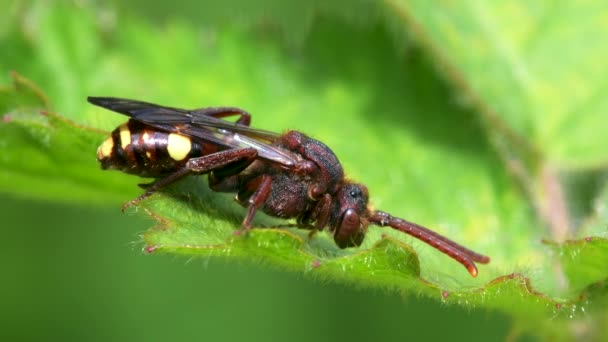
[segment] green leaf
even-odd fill
[[[574,240],[568,241],[562,245],[554,247],[562,262],[572,296],[573,295],[579,294],[588,287],[593,284],[600,283],[607,279],[607,273],[606,266],[608,263],[608,239],[596,237],[589,237],[582,240]]]
[[[0,63],[26,75],[48,93],[44,96],[33,83],[13,72],[14,86],[0,90],[0,106],[6,115],[0,127],[0,146],[5,147],[0,159],[0,190],[48,199],[116,205],[137,196],[139,179],[116,172],[102,172],[94,160],[96,148],[125,117],[86,104],[85,95],[118,96],[186,108],[235,104],[253,113],[253,126],[274,131],[297,129],[327,144],[338,155],[349,177],[367,185],[375,207],[424,225],[492,258],[490,265],[481,265],[479,278],[472,278],[460,264],[417,240],[396,231],[372,226],[362,247],[339,250],[326,232],[309,237],[306,231],[277,227],[289,223],[258,214],[255,225],[272,227],[237,235],[245,211],[226,194],[211,193],[202,177],[192,177],[143,202],[138,209],[160,222],[143,236],[149,252],[249,260],[327,280],[420,294],[449,304],[500,310],[511,315],[520,328],[544,336],[570,336],[574,326],[582,324],[601,335],[602,307],[606,302],[608,272],[601,267],[608,253],[604,238],[606,217],[596,210],[591,223],[580,230],[590,238],[544,246],[546,216],[538,206],[553,199],[551,194],[542,199],[544,180],[560,189],[563,180],[560,170],[573,167],[581,170],[603,163],[602,138],[589,133],[603,122],[584,116],[580,121],[569,114],[576,102],[562,106],[555,98],[566,101],[562,88],[548,89],[559,93],[546,98],[538,88],[519,89],[504,55],[483,55],[485,46],[506,41],[483,40],[487,27],[480,27],[486,5],[474,3],[472,14],[448,5],[430,8],[417,3],[386,2],[378,3],[378,17],[362,25],[353,24],[349,13],[311,18],[296,44],[283,42],[281,33],[263,25],[245,29],[229,25],[199,26],[173,18],[152,23],[127,15],[119,15],[114,22],[107,20],[108,10],[36,2],[26,15],[33,24],[29,29],[13,29],[0,38],[15,47],[12,54],[0,55]],[[530,181],[522,192],[508,153],[518,140],[524,143],[513,151],[513,160],[525,163]],[[570,119],[574,131],[550,147],[548,143]],[[403,49],[402,32],[411,31],[422,46]],[[581,197],[605,204],[603,192],[588,190]],[[462,107],[461,95],[478,97],[477,106]],[[461,80],[453,90],[442,80]],[[541,71],[533,84],[547,83]],[[510,30],[499,36],[509,42]],[[61,113],[40,116],[40,110]],[[544,119],[551,120],[548,127],[539,127]],[[591,324],[585,318],[586,313],[594,313]],[[500,139],[507,141],[507,149],[500,148]],[[314,7],[305,6],[305,13],[314,13]],[[555,77],[567,79],[561,71]]]
[[[605,20],[608,7],[604,2],[592,1],[555,3],[551,2],[495,2],[469,1],[430,6],[424,1],[385,1],[405,25],[413,28],[419,40],[423,40],[453,70],[446,75],[455,81],[462,80],[467,88],[461,90],[478,99],[489,111],[486,115],[496,114],[514,133],[522,137],[554,163],[564,167],[579,168],[606,164],[608,137],[602,134],[588,135],[591,130],[608,125],[608,116],[604,115],[608,107],[605,97],[606,82],[601,71],[608,68],[608,50],[604,42],[608,29]]]
[[[3,121],[0,125],[0,144],[5,151],[0,156],[0,186],[3,191],[15,193],[37,198],[65,201],[98,204],[106,203],[119,204],[122,197],[121,193],[128,189],[132,181],[123,175],[102,175],[92,155],[100,140],[107,134],[99,130],[82,126],[55,114],[47,111],[47,98],[33,83],[17,73],[11,73],[13,80],[13,86],[0,89],[0,108],[4,111]],[[134,189],[126,192],[137,194]]]

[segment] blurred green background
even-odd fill
[[[607,299],[608,223],[608,135],[597,132],[608,125],[604,72],[608,67],[606,6],[590,0],[573,3],[497,1],[430,2],[422,0],[313,0],[305,2],[272,0],[146,1],[0,1],[0,115],[5,115],[0,130],[0,213],[3,237],[0,333],[0,340],[356,340],[521,340],[533,335],[550,340],[591,340],[604,337],[608,321]],[[198,191],[196,180],[179,184],[187,201],[159,195],[143,205],[175,226],[147,233],[146,243],[168,245],[164,255],[142,253],[144,231],[156,223],[132,210],[122,215],[119,205],[137,194],[136,177],[100,170],[93,156],[105,133],[86,128],[110,131],[125,118],[86,104],[86,95],[126,97],[186,108],[214,105],[240,106],[253,113],[253,126],[275,131],[298,129],[328,144],[340,158],[349,177],[368,184],[374,206],[430,227],[492,257],[492,263],[482,266],[478,278],[472,278],[456,262],[403,233],[373,228],[361,248],[338,251],[325,233],[297,249],[274,243],[288,234],[252,232],[250,240],[232,238],[242,215],[228,197]],[[227,258],[179,257],[170,253],[205,254],[189,246],[213,244]],[[53,111],[77,125],[39,114],[42,109]],[[322,267],[310,270],[311,259],[320,258]]]
[[[510,320],[501,313],[466,309],[420,298],[414,294],[403,297],[395,293],[314,281],[297,274],[278,271],[250,263],[229,263],[219,259],[191,259],[167,256],[150,256],[143,253],[140,235],[153,223],[139,216],[121,213],[118,206],[95,207],[28,199],[2,193],[0,197],[4,247],[0,250],[3,272],[0,295],[3,310],[0,317],[0,341],[117,341],[134,340],[161,341],[186,340],[317,341],[458,340],[479,341],[502,340],[509,334]],[[75,7],[109,6],[108,21],[127,12],[132,20],[152,23],[172,19],[196,24],[200,12],[207,26],[225,24],[225,16],[213,14],[214,9],[225,14],[230,8],[195,2],[171,3],[138,1],[122,4],[55,2],[68,13],[63,23],[60,15],[54,24],[64,27],[57,37],[47,31],[45,40],[74,35],[69,23],[74,17],[67,9]],[[65,80],[44,78],[57,62],[52,55],[36,55],[37,62],[23,56],[19,49],[27,50],[11,37],[12,28],[4,26],[3,53],[11,65],[1,65],[2,78],[7,77],[8,70],[16,70],[45,83],[46,90],[56,95],[70,85]],[[50,100],[60,109],[85,107],[82,95],[67,98],[56,96]],[[306,30],[297,28],[307,25],[294,23],[293,30],[283,30],[286,44],[296,44]],[[26,3],[9,3],[2,6],[15,12],[6,14],[19,18]],[[87,71],[78,65],[67,64],[65,72]],[[27,14],[34,18],[49,7],[35,8]],[[75,46],[68,56],[76,57],[82,48]],[[20,18],[4,24],[27,25]],[[291,13],[301,22],[297,8]],[[53,54],[52,50],[42,48],[42,53]],[[84,89],[72,88],[78,95]],[[85,78],[76,74],[75,79]]]

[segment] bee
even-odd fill
[[[323,143],[295,130],[280,134],[250,127],[251,116],[247,111],[234,107],[210,107],[188,110],[163,106],[135,100],[107,97],[87,97],[90,103],[128,116],[129,120],[114,130],[98,149],[97,157],[103,169],[116,169],[127,173],[156,179],[153,183],[142,186],[145,190],[141,195],[125,204],[122,209],[136,204],[148,196],[189,175],[208,175],[209,187],[215,192],[236,193],[236,202],[248,209],[241,226],[246,230],[251,229],[256,211],[261,211],[271,216],[286,219],[296,219],[298,226],[315,232],[326,229],[331,233],[336,244],[341,248],[360,246],[370,225],[393,228],[421,240],[462,264],[474,278],[479,273],[475,263],[489,264],[490,258],[469,249],[427,228],[369,207],[369,195],[367,187],[346,178],[341,164],[332,150]],[[236,116],[235,123],[224,119]]]

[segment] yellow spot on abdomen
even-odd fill
[[[119,128],[121,144],[121,146],[124,150],[131,142],[131,134],[127,125],[127,123],[123,123]]]
[[[97,159],[100,160],[107,157],[110,157],[111,155],[114,144],[112,137],[110,136],[100,145],[97,151]]]
[[[142,133],[142,141],[144,142],[144,146],[147,146],[149,149],[150,147],[151,143],[148,143],[149,138],[150,140],[150,135],[147,131],[144,131],[143,135]],[[152,157],[152,153],[150,151],[146,151],[145,153],[148,159],[149,159]]]
[[[192,146],[190,139],[184,136],[177,134],[173,133],[168,136],[167,150],[171,158],[177,161],[181,161],[190,153]]]

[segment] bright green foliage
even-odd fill
[[[581,168],[606,164],[608,160],[608,135],[589,133],[608,124],[608,116],[604,115],[608,107],[608,101],[605,97],[606,82],[602,72],[608,68],[607,49],[605,39],[608,29],[606,18],[608,7],[605,2],[589,0],[559,3],[547,2],[500,2],[468,1],[443,4],[440,10],[424,1],[387,1],[401,19],[413,21],[425,34],[424,38],[451,64],[460,75],[448,75],[464,79],[471,93],[490,108],[507,126],[551,161],[563,167]]]
[[[16,73],[12,73],[14,85],[0,90],[0,106],[4,111],[3,122],[0,126],[0,145],[7,147],[0,155],[0,181],[3,191],[16,193],[40,198],[74,202],[79,201],[100,204],[109,202],[120,203],[124,191],[136,194],[135,190],[129,190],[131,180],[121,175],[105,175],[99,169],[93,154],[101,140],[107,135],[102,131],[78,125],[62,117],[47,111],[46,98],[32,83]]]
[[[253,26],[239,26],[224,22],[200,25],[171,18],[153,23],[122,14],[114,18],[112,9],[38,3],[9,18],[15,25],[0,28],[0,44],[12,47],[9,53],[0,55],[0,65],[12,69],[12,85],[0,90],[0,107],[7,117],[0,126],[0,190],[48,199],[110,204],[117,207],[138,194],[136,177],[98,170],[94,152],[107,133],[126,118],[86,104],[86,95],[119,96],[186,108],[222,105],[240,106],[253,113],[253,126],[276,131],[298,129],[324,142],[336,152],[349,176],[369,186],[373,206],[429,227],[493,259],[489,266],[481,265],[479,278],[472,278],[462,266],[428,246],[398,232],[372,226],[362,248],[339,250],[326,232],[311,237],[304,231],[282,228],[255,229],[247,234],[237,234],[244,211],[226,195],[208,191],[203,177],[189,179],[129,210],[147,212],[160,223],[143,236],[149,252],[251,260],[318,278],[427,296],[451,304],[500,310],[512,315],[520,328],[548,338],[570,336],[576,324],[585,324],[591,337],[606,333],[605,314],[608,251],[605,179],[607,120],[601,71],[608,59],[606,47],[585,33],[606,30],[599,18],[607,12],[577,4],[577,11],[566,8],[540,8],[469,1],[465,5],[430,6],[425,2],[386,1],[356,5],[378,14],[372,19],[361,19],[356,9],[337,14],[340,7],[312,5],[292,22],[298,34],[286,44],[280,28],[288,25],[279,5],[266,4],[279,19],[257,27],[257,13],[252,13]],[[287,223],[259,215],[256,224],[276,227]],[[521,25],[509,22],[513,12],[523,17]],[[41,109],[60,113],[40,116]],[[324,14],[315,18],[315,6]]]
[[[592,284],[598,283],[606,279],[606,266],[608,263],[608,239],[595,237],[591,237],[583,240],[568,241],[561,247],[555,248],[563,265],[565,274],[569,283],[569,287],[573,295],[578,294]]]

